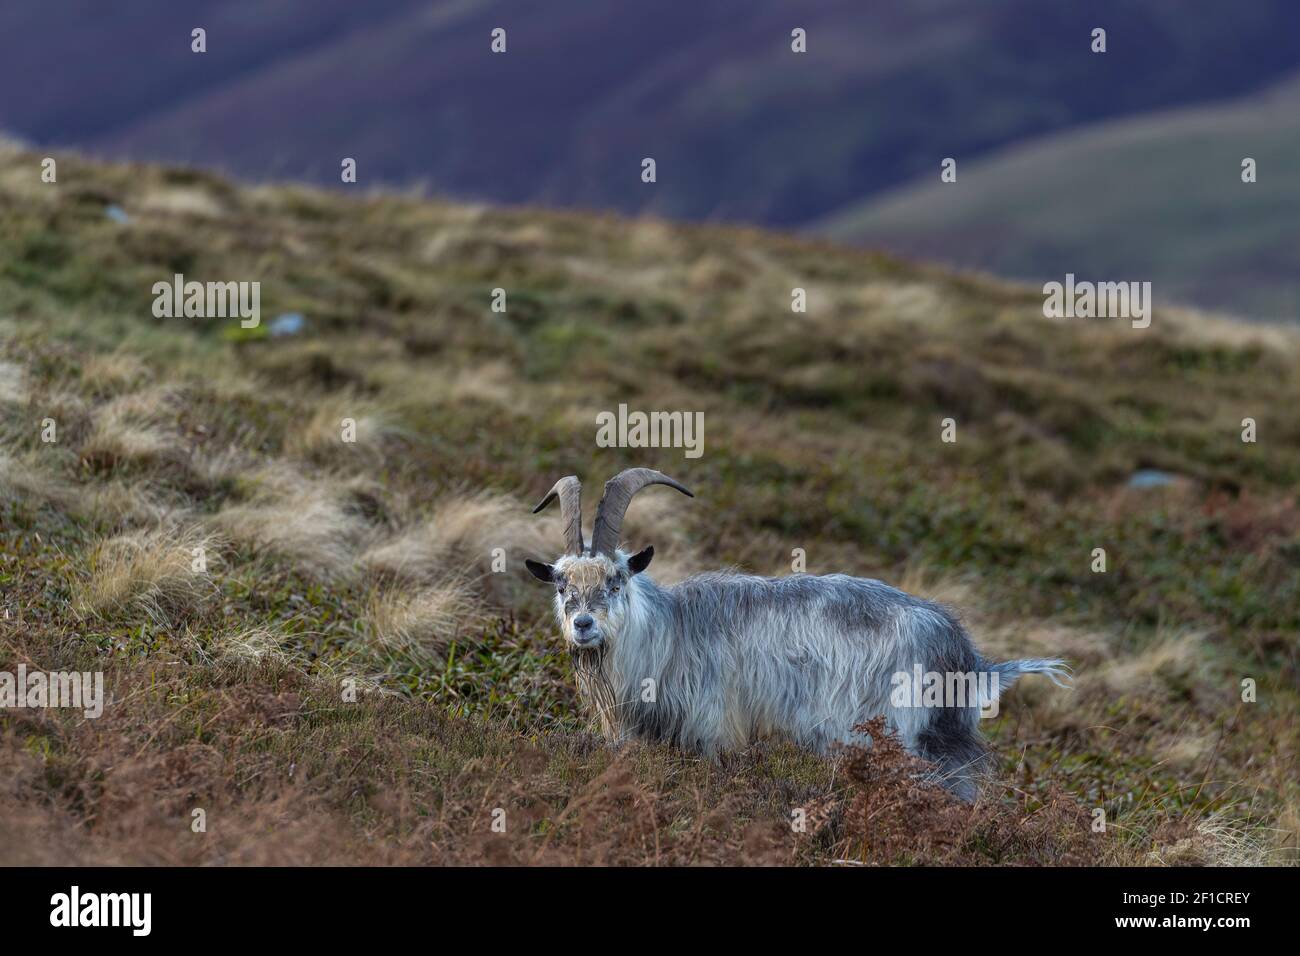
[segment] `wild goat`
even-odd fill
[[[910,750],[934,763],[946,787],[971,800],[988,751],[976,728],[980,713],[1023,673],[1045,673],[1057,684],[1066,672],[1062,660],[1031,659],[992,664],[981,657],[961,625],[944,608],[874,580],[837,575],[766,578],[736,573],[710,573],[691,577],[672,587],[661,587],[644,574],[655,552],[652,546],[630,555],[618,549],[622,520],[635,493],[658,483],[694,497],[683,485],[656,470],[633,467],[607,482],[596,512],[590,549],[583,543],[579,479],[562,477],[534,510],[534,514],[559,499],[567,552],[552,565],[527,560],[529,572],[556,587],[555,610],[572,656],[580,691],[594,706],[606,738],[616,742],[635,738],[665,742],[709,756],[740,748],[760,736],[774,732],[822,754],[836,742],[860,742],[854,727],[881,714]],[[902,686],[922,675],[940,675],[945,699],[928,692],[924,702]]]

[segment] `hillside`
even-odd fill
[[[838,240],[880,244],[894,251],[1041,281],[1074,273],[1093,280],[1146,279],[1161,298],[1272,320],[1300,322],[1300,186],[1291,172],[1300,164],[1300,79],[1292,79],[1265,95],[1226,104],[1190,108],[1072,129],[1009,148],[981,161],[960,165],[956,184],[942,184],[936,172],[833,215],[816,230]],[[1241,179],[1243,156],[1257,160],[1257,181],[1246,185]]]
[[[0,711],[0,862],[609,862],[1132,863],[1288,861],[1298,850],[1296,634],[1300,632],[1300,340],[1287,330],[1247,328],[1158,307],[1152,326],[1044,319],[1037,292],[874,254],[753,231],[269,186],[243,188],[202,172],[89,162],[60,154],[58,185],[41,184],[37,153],[0,151],[0,668],[102,669],[113,698],[97,721],[64,711]],[[728,564],[783,575],[802,548],[810,571],[873,575],[958,607],[980,645],[996,657],[1061,653],[1076,669],[1073,691],[1026,680],[985,728],[999,750],[996,776],[970,811],[909,783],[889,747],[831,765],[772,742],[714,765],[658,746],[608,751],[579,712],[544,590],[526,578],[521,560],[559,552],[558,518],[528,512],[558,475],[578,472],[590,486],[630,463],[662,468],[696,490],[688,504],[650,491],[631,507],[625,539],[655,545],[657,578]],[[152,284],[178,273],[202,281],[261,281],[262,326],[246,331],[233,320],[154,318]],[[595,415],[618,406],[704,412],[705,453],[595,448]],[[1134,472],[1156,468],[1175,477],[1163,488],[1133,487]],[[273,317],[301,313],[302,332],[271,336]],[[808,289],[808,314],[790,312],[793,287]],[[1245,416],[1258,420],[1258,443],[1239,441]],[[791,832],[793,809],[809,809],[809,831]],[[1258,682],[1258,702],[1241,702],[1242,677]],[[1107,573],[1090,572],[1094,547],[1108,553]],[[488,307],[495,287],[509,294],[504,315]],[[357,443],[340,441],[342,419],[356,421]],[[957,442],[939,440],[945,417],[957,421]],[[494,808],[507,811],[507,833],[490,830]],[[46,418],[57,422],[57,444],[40,441]],[[205,810],[207,832],[192,832],[193,810]]]
[[[341,156],[357,157],[364,183],[419,184],[462,198],[551,204],[783,225],[806,224],[933,170],[942,156],[975,157],[1020,141],[1104,119],[1246,95],[1300,67],[1300,8],[1288,0],[1259,0],[1236,6],[1175,0],[1095,0],[1085,6],[1025,0],[930,0],[885,4],[826,0],[792,9],[781,0],[699,0],[643,8],[564,0],[543,4],[514,0],[475,0],[438,4],[415,0],[222,0],[133,0],[130,14],[78,0],[46,0],[0,9],[0,85],[19,94],[0,99],[0,126],[40,145],[78,147],[111,156],[179,161],[223,169],[253,181],[288,177],[337,185]],[[652,191],[638,182],[639,161],[648,154],[658,160],[660,181]],[[1089,53],[1090,32],[1103,25],[1112,39],[1104,57]],[[199,25],[209,32],[207,53],[190,53],[190,31]],[[808,53],[792,54],[789,34],[796,25],[808,31]],[[489,52],[490,30],[507,28],[507,54]]]

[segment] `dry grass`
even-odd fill
[[[238,665],[255,665],[269,662],[302,664],[302,660],[297,660],[286,650],[287,636],[283,631],[263,626],[248,628],[238,628],[218,633],[205,649],[213,660],[219,663],[232,663]]]
[[[1300,792],[1300,788],[1294,788],[1290,796],[1290,801],[1283,806],[1277,816],[1272,830],[1273,840],[1276,855],[1273,859],[1293,865],[1300,865]]]
[[[156,623],[167,623],[195,608],[212,589],[211,578],[195,563],[201,560],[210,570],[220,561],[218,539],[195,528],[165,526],[120,535],[98,543],[89,552],[86,576],[76,584],[72,603],[77,613],[85,617],[101,616],[109,612],[127,609],[140,613]]]
[[[185,445],[169,423],[174,417],[179,397],[173,389],[160,388],[128,394],[114,399],[97,408],[93,413],[90,433],[80,446],[81,459],[93,468],[109,470],[124,464],[153,465],[161,464],[183,465],[187,457]]]
[[[27,392],[24,373],[21,366],[7,361],[0,361],[0,402],[18,404],[26,400]]]
[[[1251,867],[1283,864],[1296,861],[1288,858],[1285,848],[1274,845],[1275,838],[1271,828],[1247,827],[1232,819],[1218,813],[1197,824],[1195,836],[1189,839],[1190,847],[1179,843],[1167,849],[1157,848],[1152,851],[1154,858],[1164,865],[1179,862],[1222,867]]]
[[[246,502],[225,508],[212,518],[215,527],[230,540],[291,562],[300,572],[327,580],[345,579],[355,572],[357,555],[372,535],[372,530],[348,494],[344,483],[324,477],[308,478],[288,465],[262,469],[248,476],[249,497]]]
[[[219,199],[203,188],[170,187],[156,189],[145,193],[137,207],[137,211],[142,214],[182,217],[215,218],[222,216],[225,211]]]
[[[1192,673],[1202,662],[1197,648],[1204,644],[1207,636],[1190,631],[1179,634],[1164,634],[1150,646],[1136,653],[1112,661],[1108,666],[1098,669],[1096,676],[1108,696],[1117,697],[1148,695],[1170,685],[1182,686],[1203,681],[1209,675]]]
[[[412,581],[435,581],[445,578],[451,570],[484,574],[493,573],[496,559],[504,560],[506,567],[520,568],[524,558],[550,555],[556,539],[545,522],[534,520],[521,501],[488,492],[447,495],[436,502],[433,517],[408,528],[389,540],[378,543],[361,556],[361,563],[373,572]]]
[[[321,401],[318,407],[304,423],[287,428],[283,449],[288,456],[316,461],[337,462],[342,454],[366,457],[366,464],[372,467],[377,463],[374,455],[382,452],[387,443],[395,436],[396,431],[383,414],[363,400],[342,396],[333,396]]]
[[[68,491],[68,508],[81,513],[107,530],[124,530],[193,520],[194,516],[188,500],[167,490],[120,478],[111,478],[88,489],[84,487]]]
[[[135,354],[121,350],[108,353],[94,353],[82,363],[80,380],[84,388],[94,394],[116,394],[138,388],[150,380],[151,374],[147,365]]]
[[[412,662],[421,667],[436,667],[445,659],[451,643],[475,637],[475,631],[488,616],[477,594],[466,583],[450,580],[436,586],[422,588],[415,593],[381,592],[372,597],[368,618],[368,630],[376,650],[382,655]]]
[[[0,505],[13,505],[23,501],[65,508],[71,508],[77,499],[76,490],[65,481],[51,474],[41,452],[31,451],[14,455],[0,449]]]

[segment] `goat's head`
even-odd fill
[[[628,586],[633,576],[647,569],[655,552],[652,545],[630,556],[617,548],[623,518],[634,494],[652,484],[665,484],[693,498],[692,492],[660,472],[642,467],[625,470],[607,482],[596,512],[590,550],[583,544],[580,482],[576,476],[561,477],[534,510],[536,514],[558,499],[560,503],[567,551],[551,565],[527,559],[528,570],[537,578],[556,587],[556,614],[563,632],[571,649],[598,649],[615,639],[629,613],[633,589]]]

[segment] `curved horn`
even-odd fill
[[[534,514],[539,513],[558,497],[560,502],[566,547],[572,554],[581,555],[585,548],[582,535],[581,484],[577,476],[567,476],[558,480],[549,492],[533,510]]]
[[[633,496],[642,489],[653,484],[663,484],[676,489],[689,497],[694,497],[693,493],[675,480],[656,470],[645,468],[631,468],[621,472],[605,484],[603,494],[598,506],[593,527],[592,553],[613,557],[618,543],[623,519]]]

